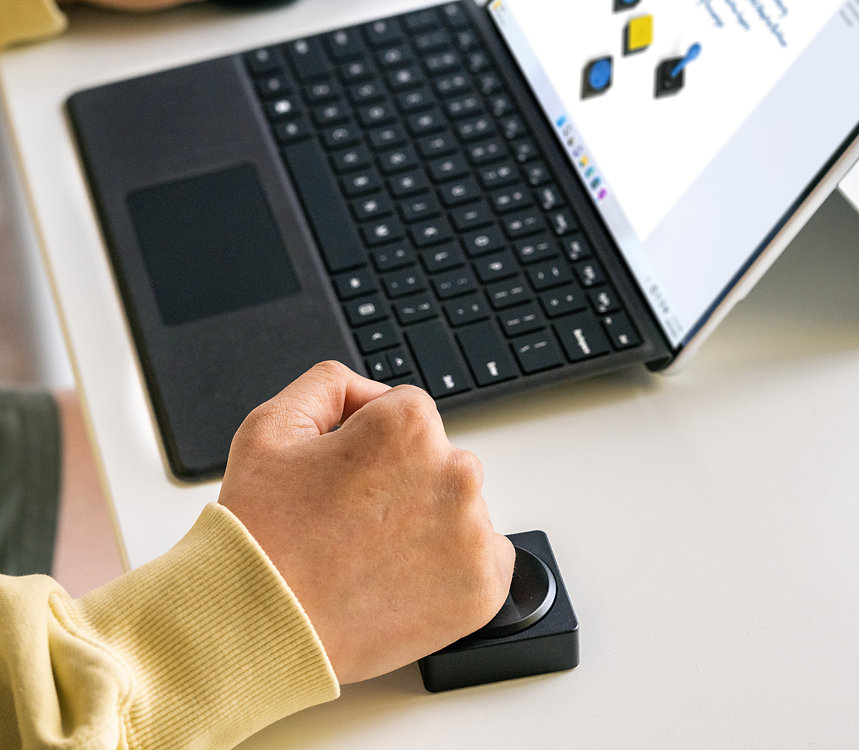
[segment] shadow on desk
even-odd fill
[[[708,366],[731,367],[744,364],[775,365],[796,360],[859,349],[859,215],[840,193],[836,192],[826,202],[749,295],[726,319],[698,355]]]

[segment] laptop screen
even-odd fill
[[[826,165],[857,132],[859,110],[859,0],[685,0],[602,0],[598,2],[559,3],[554,0],[493,0],[488,9],[557,134],[574,168],[601,214],[671,344],[678,348],[688,341],[761,250]]]

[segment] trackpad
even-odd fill
[[[246,164],[134,191],[128,195],[128,205],[162,320],[165,325],[177,325],[267,302],[298,293],[300,285],[253,165]]]

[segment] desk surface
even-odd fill
[[[479,454],[487,470],[485,491],[497,529],[510,532],[539,528],[547,531],[581,622],[582,665],[570,672],[437,695],[424,693],[416,665],[344,691],[342,699],[283,721],[248,741],[244,748],[521,747],[536,740],[548,747],[617,748],[844,748],[854,746],[859,734],[855,697],[859,692],[859,352],[859,218],[835,195],[746,300],[732,313],[684,373],[668,378],[635,371],[491,404],[447,420],[452,441]],[[129,564],[136,566],[166,550],[188,529],[204,503],[217,498],[218,484],[181,485],[170,480],[164,467],[132,346],[62,110],[64,98],[78,88],[315,31],[417,6],[416,0],[302,0],[292,6],[236,15],[201,6],[153,17],[137,18],[83,9],[75,12],[70,33],[49,43],[9,51],[0,56],[0,81],[32,219],[46,260]]]

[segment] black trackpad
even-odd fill
[[[177,325],[267,302],[297,293],[300,287],[253,165],[244,165],[135,191],[128,195],[128,204],[162,319],[166,325]]]

